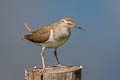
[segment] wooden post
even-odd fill
[[[43,71],[43,69],[37,69],[39,68],[31,69],[26,69],[25,72],[25,80],[81,80],[81,74],[82,66],[78,67],[79,66],[75,66],[71,67],[66,67],[62,68],[54,67],[50,67],[44,70],[46,71]]]

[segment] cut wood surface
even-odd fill
[[[65,67],[61,68],[57,67],[48,67],[48,68],[44,70],[40,68],[28,69],[25,70],[25,80],[81,80],[81,74],[82,66],[78,67],[79,66],[74,66],[70,67]]]

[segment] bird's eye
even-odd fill
[[[67,23],[70,25],[71,25],[71,23]]]
[[[60,21],[63,22],[65,21]]]

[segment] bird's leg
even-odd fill
[[[41,57],[43,68],[43,70],[45,70],[45,66],[44,59],[44,53],[45,49],[46,48],[42,47]]]
[[[57,56],[57,49],[55,49],[54,54],[56,58],[58,64],[59,66],[60,62]]]
[[[54,54],[56,58],[58,65],[56,66],[61,67],[66,67],[61,65],[59,60],[57,56],[57,49],[55,49]]]

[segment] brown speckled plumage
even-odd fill
[[[35,43],[43,43],[49,39],[50,34],[50,30],[53,29],[53,34],[54,32],[53,37],[58,40],[60,37],[64,36],[64,29],[66,26],[66,24],[61,24],[60,22],[64,20],[69,21],[71,21],[73,24],[73,19],[68,17],[63,17],[65,18],[62,18],[59,22],[51,24],[47,26],[45,26],[36,31],[33,31],[32,34],[30,34],[24,35],[24,39],[31,41]]]
[[[73,19],[69,17],[65,17],[60,20],[61,21],[65,20],[68,21],[72,21],[70,22],[74,23]]]
[[[49,39],[50,31],[52,27],[48,26],[44,26],[46,27],[43,27],[36,31],[32,32],[32,34],[30,34],[24,35],[24,39],[26,39],[33,42],[38,43],[43,43]]]

